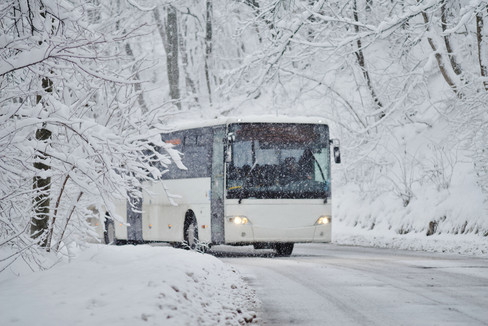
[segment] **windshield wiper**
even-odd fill
[[[316,163],[319,169],[320,173],[325,185],[327,185],[327,180],[325,178],[325,174],[324,176],[323,170],[320,164],[313,153],[312,152],[312,157],[313,159]],[[327,190],[325,191],[324,204],[328,203],[327,202]]]
[[[244,191],[247,185],[248,181],[249,180],[252,173],[254,169],[257,165],[257,161],[258,163],[257,159],[255,162],[248,173],[246,175],[244,178],[244,181],[242,186],[241,189],[239,196],[238,204],[241,204],[242,200],[244,196]]]

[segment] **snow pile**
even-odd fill
[[[480,189],[475,189],[474,184],[455,185],[448,190],[437,191],[428,187],[416,189],[417,196],[411,199],[408,206],[404,207],[400,199],[391,192],[382,193],[373,198],[371,194],[361,195],[354,185],[349,185],[336,189],[334,201],[334,216],[349,226],[355,226],[366,229],[390,229],[398,234],[406,234],[412,232],[428,235],[435,234],[473,234],[484,236],[488,235],[488,224],[487,213],[484,208],[482,195]]]
[[[392,230],[396,235],[412,233],[427,235],[458,234],[488,235],[488,201],[479,181],[479,177],[473,157],[472,142],[460,141],[461,131],[454,132],[446,117],[428,107],[417,116],[430,123],[411,125],[393,125],[373,142],[366,143],[353,150],[344,145],[343,150],[343,165],[333,167],[334,217],[342,221],[348,226],[356,226],[360,229]]]
[[[353,184],[342,185],[334,188],[333,213],[334,218],[333,231],[333,242],[344,245],[353,245],[412,250],[461,254],[483,256],[488,256],[488,214],[483,201],[483,195],[480,188],[476,186],[469,163],[457,163],[448,188],[436,188],[428,184],[416,184],[411,187],[414,194],[406,205],[394,190],[388,191],[361,190],[357,185]]]
[[[257,322],[255,312],[257,305],[254,292],[246,285],[237,272],[212,256],[167,247],[135,246],[116,247],[112,246],[92,245],[81,253],[70,263],[62,263],[54,268],[44,271],[16,277],[6,271],[0,275],[0,325],[243,325]]]
[[[336,219],[333,225],[333,242],[340,245],[348,245],[396,249],[447,253],[488,257],[488,242],[486,238],[480,235],[472,234],[435,234],[428,236],[422,232],[413,232],[406,234],[399,234],[393,230],[377,227],[373,229],[361,228],[357,226],[348,226],[343,222]]]

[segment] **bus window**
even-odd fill
[[[235,132],[236,138],[232,145],[232,159],[227,165],[227,198],[328,198],[329,192],[330,174],[329,169],[328,126],[299,124],[290,125],[282,124],[251,123],[249,124],[234,124],[229,126],[231,132]]]

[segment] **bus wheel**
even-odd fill
[[[198,233],[198,229],[196,219],[193,217],[185,219],[184,232],[184,240],[185,248],[193,250],[197,248],[199,242]]]
[[[276,255],[282,257],[287,257],[291,255],[294,247],[294,243],[279,243],[275,245]]]
[[[117,241],[115,235],[115,229],[114,222],[110,220],[106,220],[105,223],[104,242],[106,244],[116,245],[117,243]]]

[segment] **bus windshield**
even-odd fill
[[[227,199],[257,198],[264,199],[293,198],[297,199],[314,198],[321,198],[325,199],[330,196],[329,141],[327,125],[276,123],[240,123],[229,125],[229,133],[233,139],[227,149],[229,158],[226,163]]]

